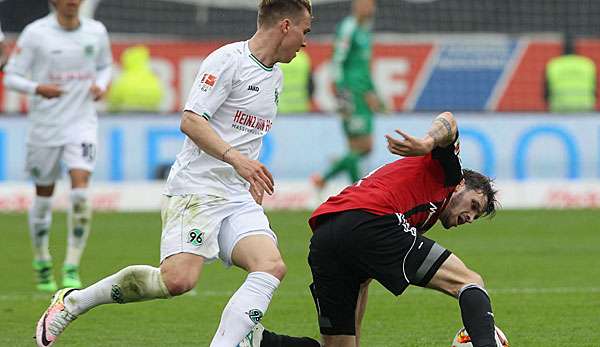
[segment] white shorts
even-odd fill
[[[238,241],[245,237],[252,235],[268,235],[277,245],[277,237],[271,229],[267,218],[262,207],[253,201],[241,201],[233,202],[217,196],[189,194],[188,195],[164,197],[162,203],[162,229],[160,262],[172,255],[182,253],[189,253],[202,256],[209,262],[219,258],[227,266],[232,266],[231,255],[233,250]]]
[[[96,161],[96,144],[92,142],[85,142],[83,143],[74,143],[61,146],[51,147],[44,147],[31,145],[27,145],[26,170],[33,179],[36,185],[47,186],[54,184],[61,177],[63,164],[68,170],[75,169],[80,169],[93,172]]]

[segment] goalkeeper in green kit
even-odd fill
[[[349,144],[349,150],[343,157],[334,162],[323,175],[318,174],[312,175],[312,182],[319,189],[323,188],[328,180],[342,172],[346,172],[353,183],[363,177],[360,167],[360,160],[371,152],[373,141],[372,134],[374,113],[382,111],[383,106],[375,91],[370,71],[370,62],[372,54],[372,21],[375,11],[375,0],[354,0],[352,6],[352,15],[345,18],[337,27],[332,60],[335,83],[334,87],[338,105],[338,110],[341,114],[343,119],[343,128]]]

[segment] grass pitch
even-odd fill
[[[600,346],[600,213],[594,210],[500,211],[493,221],[484,220],[449,232],[437,227],[427,235],[456,253],[467,265],[482,275],[491,294],[497,323],[507,335],[513,347]],[[234,268],[227,270],[218,262],[207,266],[195,291],[174,299],[123,305],[106,305],[94,309],[73,323],[60,338],[58,346],[208,346],[224,305],[243,280],[244,272]],[[431,290],[412,288],[397,298],[375,283],[371,287],[369,303],[363,327],[363,347],[404,346],[449,346],[453,335],[462,325],[456,300]],[[35,323],[47,305],[51,296],[34,291],[30,248],[25,214],[0,214],[0,275],[0,346],[32,346]],[[289,271],[273,300],[263,323],[268,328],[291,335],[318,336],[315,309],[307,287],[310,282],[310,273],[306,263],[307,247],[310,234],[306,222],[308,212],[276,212],[268,214],[277,235]],[[140,214],[96,213],[93,228],[82,263],[82,279],[89,284],[130,264],[158,265],[160,234],[160,213]],[[58,277],[65,250],[65,214],[55,214],[51,237],[51,248]]]

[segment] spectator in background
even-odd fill
[[[68,233],[67,250],[63,268],[62,287],[82,287],[79,275],[79,263],[89,235],[92,211],[88,190],[90,178],[95,166],[97,137],[97,116],[94,103],[103,96],[111,77],[112,58],[107,30],[103,24],[94,20],[79,17],[79,7],[82,0],[50,0],[56,11],[26,26],[6,67],[5,87],[30,95],[29,123],[30,127],[27,139],[26,169],[33,179],[35,186],[35,193],[29,213],[29,226],[34,255],[33,268],[37,275],[37,290],[51,292],[58,288],[54,279],[52,259],[49,250],[49,235],[52,218],[52,199],[56,181],[60,178],[62,163],[67,168],[71,182],[70,203],[67,217]]]
[[[334,42],[333,63],[335,83],[334,87],[338,102],[338,108],[343,118],[343,128],[349,144],[349,151],[340,159],[333,163],[323,176],[317,174],[312,176],[312,181],[315,186],[320,189],[324,187],[326,182],[341,172],[347,172],[352,182],[356,182],[362,175],[360,168],[360,160],[371,152],[373,144],[372,133],[374,112],[379,112],[383,110],[383,106],[376,94],[370,71],[370,65],[372,54],[372,20],[376,8],[375,0],[354,0],[352,4],[352,15],[346,18],[338,25]]]
[[[563,45],[563,55],[551,59],[546,66],[545,75],[545,99],[548,105],[549,110],[553,112],[590,112],[595,110],[596,100],[596,67],[594,62],[589,58],[576,54],[574,39],[566,34]]]
[[[123,69],[122,73],[112,85],[108,93],[107,101],[109,111],[113,112],[130,111],[143,111],[150,112],[158,110],[164,93],[162,86],[158,78],[151,69],[150,62],[150,56],[148,48],[141,45],[137,45],[126,49],[121,56],[121,61]]]
[[[286,64],[279,64],[284,76],[283,90],[279,98],[278,110],[278,114],[305,113],[310,112],[311,108],[311,100],[314,89],[314,82],[312,76],[310,56],[302,49],[291,62]]]

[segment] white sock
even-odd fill
[[[29,228],[34,255],[34,259],[40,261],[50,261],[51,257],[49,253],[49,235],[52,219],[51,202],[52,198],[50,197],[35,196],[29,210],[28,218],[29,224]]]
[[[82,290],[75,290],[69,293],[65,300],[65,305],[68,311],[76,316],[86,312],[92,308],[102,304],[115,303],[129,303],[162,298],[162,299],[171,297],[161,275],[160,269],[146,265],[134,265],[123,269],[116,273],[99,281],[96,283]]]
[[[67,251],[65,260],[65,264],[69,265],[78,266],[80,262],[81,257],[86,245],[90,230],[91,216],[92,212],[88,197],[87,189],[83,188],[73,188],[70,194],[71,204],[67,214],[67,227],[68,231],[67,246]]]
[[[248,275],[246,280],[242,285],[230,299],[222,314],[220,323],[216,333],[209,347],[235,347],[244,337],[260,320],[266,311],[271,300],[273,294],[280,282],[277,278],[270,274],[265,272],[253,272]]]

